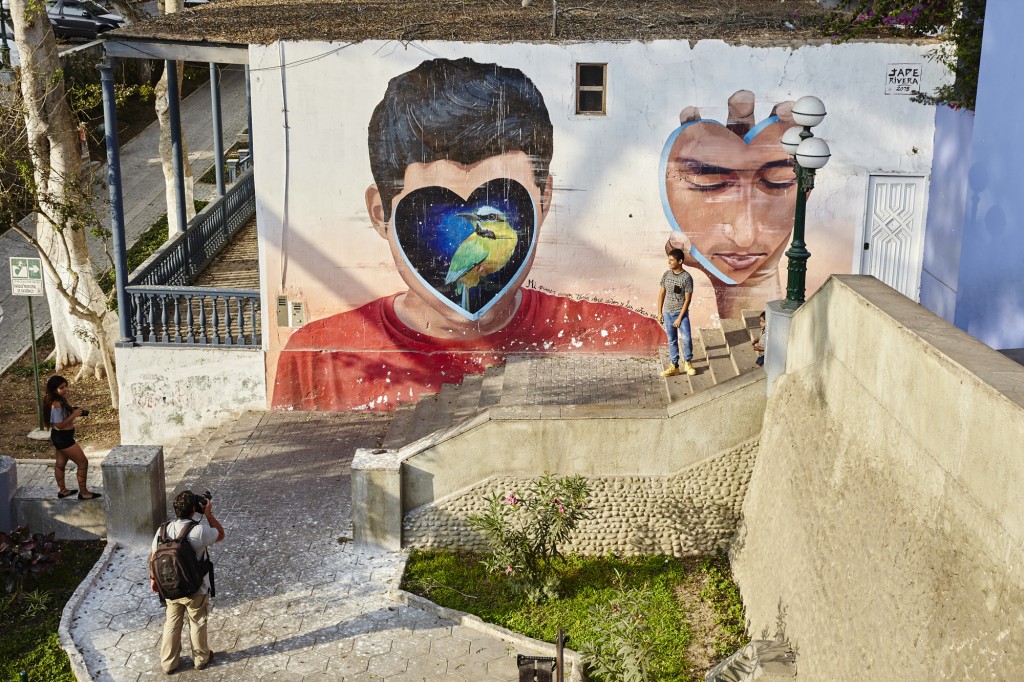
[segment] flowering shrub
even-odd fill
[[[922,93],[914,97],[915,101],[931,104],[944,104],[956,109],[965,108],[974,110],[976,98],[986,0],[849,0],[846,9],[835,10],[822,25],[823,32],[837,42],[858,38],[873,32],[901,36],[927,36],[942,35],[946,41],[929,53],[929,57],[945,66],[955,77],[954,83],[941,86],[932,94]]]
[[[482,562],[489,572],[504,575],[525,592],[528,598],[535,603],[557,596],[560,582],[550,564],[559,554],[558,546],[566,541],[581,521],[590,517],[590,511],[587,505],[590,493],[589,482],[583,476],[557,477],[547,474],[531,482],[522,492],[497,493],[487,498],[488,508],[484,513],[470,515],[469,522],[472,527],[483,532],[487,540],[489,556]]]

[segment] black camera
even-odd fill
[[[207,504],[212,498],[212,493],[208,490],[201,495],[196,495],[196,503],[199,508],[200,513],[205,513]]]
[[[82,416],[89,416],[90,413],[88,409],[83,409],[85,408],[81,409],[80,414]]]

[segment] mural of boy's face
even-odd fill
[[[669,151],[666,166],[666,197],[672,214],[690,242],[723,275],[739,285],[755,273],[775,269],[786,248],[791,230],[796,197],[795,178],[791,160],[780,145],[781,136],[791,124],[778,122],[763,129],[748,142],[719,123],[702,121],[691,124],[680,133]]]
[[[388,242],[398,271],[412,295],[454,326],[469,325],[514,296],[528,275],[534,256],[538,233],[550,206],[551,185],[550,177],[544,188],[538,187],[529,155],[517,150],[493,156],[471,165],[448,160],[411,164],[405,168],[403,189],[392,201],[391,219],[386,222],[381,197],[374,184],[366,191],[366,203],[374,228]]]

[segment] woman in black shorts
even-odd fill
[[[87,490],[88,459],[81,447],[74,439],[74,420],[83,414],[81,409],[71,407],[67,400],[68,383],[63,377],[56,375],[48,379],[43,407],[44,420],[51,428],[51,440],[56,450],[55,478],[58,485],[58,498],[66,498],[76,493],[79,500],[95,499],[102,495]],[[65,468],[69,459],[76,464],[79,490],[67,489],[65,483]]]

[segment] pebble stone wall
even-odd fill
[[[587,555],[614,553],[622,555],[657,555],[690,556],[725,551],[735,534],[758,447],[756,438],[670,476],[636,476],[590,477],[592,518],[583,522],[562,550]],[[491,477],[476,485],[433,503],[408,512],[403,523],[403,545],[417,549],[436,548],[484,551],[484,536],[468,527],[467,516],[486,509],[485,497],[497,492],[503,494],[523,489],[531,479],[520,477]]]

